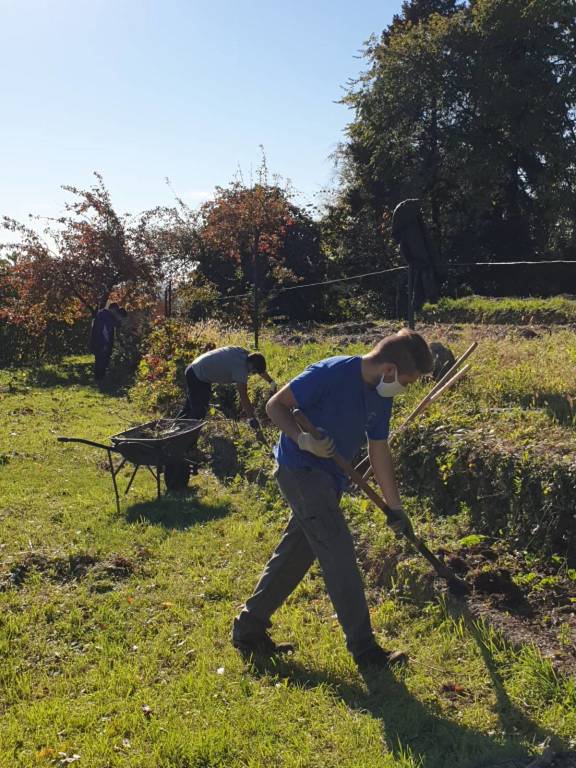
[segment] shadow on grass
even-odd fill
[[[32,386],[42,388],[62,387],[82,385],[90,386],[106,395],[114,397],[120,397],[125,395],[128,388],[133,383],[133,373],[119,369],[110,369],[100,388],[95,381],[93,374],[93,359],[87,355],[85,358],[64,358],[55,362],[46,361],[28,370],[27,377],[27,383]]]
[[[490,768],[496,765],[500,768],[519,768],[528,764],[532,758],[521,742],[540,743],[548,739],[557,750],[569,748],[558,737],[534,723],[510,701],[498,672],[496,663],[484,642],[476,625],[465,616],[465,625],[479,645],[482,656],[494,687],[501,730],[499,736],[490,736],[444,716],[436,704],[420,702],[404,684],[402,671],[390,672],[362,673],[365,687],[345,681],[330,673],[308,669],[290,657],[274,660],[253,659],[250,670],[258,675],[270,675],[287,680],[290,684],[301,687],[329,687],[350,709],[368,713],[381,722],[383,739],[392,755],[403,765],[411,758],[416,765],[426,768]]]
[[[542,728],[534,723],[510,700],[499,672],[497,663],[491,651],[485,635],[478,620],[470,611],[465,602],[454,602],[448,603],[448,612],[455,621],[459,619],[463,620],[466,630],[476,643],[486,669],[490,677],[497,702],[496,707],[502,729],[507,735],[516,733],[526,735],[538,742],[548,741],[558,750],[568,750],[571,746],[565,743],[553,733]]]
[[[46,388],[58,386],[69,386],[81,384],[84,385],[91,383],[92,379],[92,366],[88,359],[84,360],[69,360],[65,358],[57,362],[45,362],[29,370],[27,378],[29,384],[37,387]]]
[[[125,514],[127,522],[137,522],[143,520],[168,529],[184,529],[226,516],[230,511],[230,504],[226,501],[211,503],[198,500],[192,489],[185,495],[167,495],[158,500],[137,503],[131,506],[126,510]]]
[[[561,425],[566,426],[570,426],[574,424],[575,415],[573,406],[570,397],[556,392],[544,392],[534,396],[528,396],[524,395],[519,398],[518,402],[522,408],[526,410],[535,409],[544,410]],[[515,404],[513,399],[511,399],[511,405]]]

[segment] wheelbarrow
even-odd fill
[[[196,465],[190,455],[191,450],[196,447],[200,432],[205,422],[201,420],[191,419],[160,419],[139,425],[110,437],[111,446],[82,438],[61,436],[57,438],[59,442],[67,443],[71,442],[80,443],[104,450],[108,453],[108,466],[112,478],[117,510],[120,514],[120,503],[117,476],[127,462],[133,464],[134,468],[124,493],[128,493],[140,467],[146,467],[155,479],[157,488],[157,498],[161,497],[161,476],[163,472],[167,490],[179,490],[186,487],[192,470]],[[113,454],[119,454],[122,458],[119,464],[114,465]]]

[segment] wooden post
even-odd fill
[[[414,287],[415,277],[413,267],[409,265],[408,272],[408,327],[414,331],[415,325],[414,298]]]
[[[257,234],[254,240],[253,267],[253,321],[254,343],[254,348],[258,351],[259,337],[259,256],[258,252],[259,244],[259,239]]]

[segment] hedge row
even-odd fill
[[[421,322],[492,324],[576,324],[576,299],[569,297],[558,297],[545,299],[533,298],[493,298],[478,296],[470,296],[457,299],[443,298],[436,304],[425,304],[418,317]]]
[[[54,359],[71,354],[81,354],[87,352],[91,320],[83,319],[72,325],[62,322],[50,322],[42,336],[33,336],[22,326],[13,324],[0,319],[0,367],[7,367],[38,362],[40,360]]]
[[[396,447],[405,489],[412,494],[428,497],[436,508],[444,514],[458,512],[465,504],[475,531],[511,541],[519,548],[549,553],[557,553],[567,557],[572,566],[576,561],[576,455],[569,445],[557,445],[557,451],[529,449],[499,440],[486,428],[462,429],[453,434],[444,425],[432,421],[406,431]]]

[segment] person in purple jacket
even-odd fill
[[[411,522],[403,507],[395,479],[392,457],[388,444],[389,427],[393,398],[433,369],[433,356],[424,338],[412,330],[405,329],[385,338],[364,356],[336,356],[313,364],[276,393],[267,403],[267,414],[282,432],[275,450],[277,465],[275,476],[282,495],[291,509],[291,515],[283,536],[253,592],[233,624],[232,643],[245,655],[259,654],[272,655],[290,650],[289,644],[277,645],[268,633],[272,616],[299,584],[314,561],[318,560],[328,592],[344,634],[347,648],[360,668],[375,667],[385,668],[406,659],[401,651],[386,651],[377,643],[372,628],[361,576],[358,569],[352,537],[339,503],[348,479],[331,457],[336,451],[350,462],[366,440],[372,469],[385,500],[395,518],[392,527],[399,533],[411,531]],[[300,429],[291,411],[299,408],[323,434],[321,440]]]
[[[90,351],[95,355],[94,372],[94,377],[98,385],[101,386],[109,364],[113,349],[115,334],[115,330],[127,315],[126,311],[116,303],[111,303],[108,307],[98,311],[92,323],[90,338]]]

